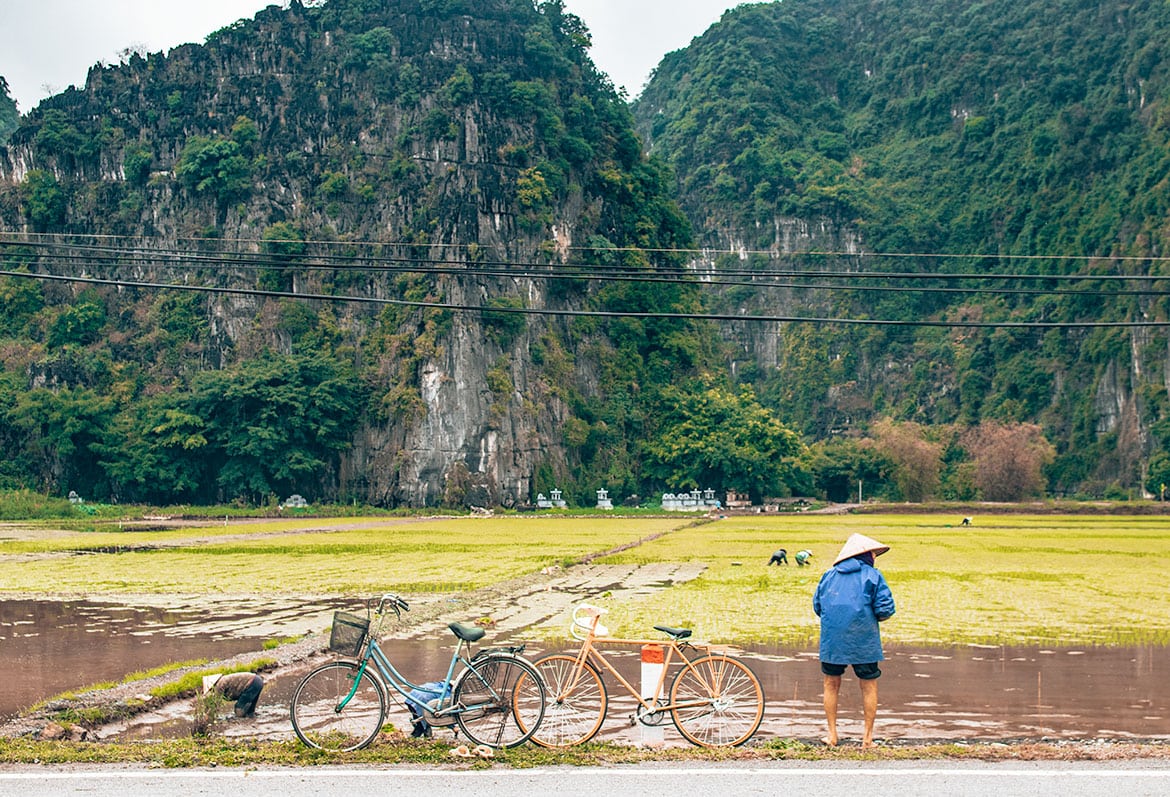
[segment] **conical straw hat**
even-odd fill
[[[872,552],[875,557],[889,551],[890,547],[864,535],[855,533],[848,538],[833,564],[835,565],[845,560],[867,552]]]

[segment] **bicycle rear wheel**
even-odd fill
[[[298,685],[291,700],[290,713],[293,728],[298,738],[309,747],[338,752],[360,749],[370,744],[381,730],[386,710],[385,696],[381,687],[371,674],[352,662],[333,662],[314,669]],[[358,685],[351,699],[342,708],[341,703],[354,690],[355,678]]]
[[[541,726],[531,739],[539,745],[551,748],[563,748],[584,743],[593,738],[601,728],[607,710],[608,696],[602,677],[595,666],[587,661],[578,669],[576,656],[556,654],[544,657],[533,663],[546,686],[548,703]]]
[[[460,675],[453,688],[453,705],[465,709],[455,715],[459,727],[471,742],[494,748],[511,748],[528,741],[541,723],[545,710],[545,688],[537,672],[527,660],[510,654],[490,654],[473,660],[470,667]]]
[[[749,667],[738,660],[722,655],[710,655],[692,661],[678,673],[672,685],[670,695],[672,720],[679,731],[690,743],[705,747],[727,747],[741,745],[755,733],[762,721],[764,710],[763,690],[759,680]]]

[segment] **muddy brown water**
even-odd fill
[[[977,647],[923,648],[888,645],[880,687],[879,737],[892,740],[1121,739],[1170,739],[1170,650],[1161,647],[1085,648]],[[138,607],[87,601],[0,601],[0,665],[7,677],[0,681],[0,716],[10,714],[51,695],[174,661],[221,658],[262,649],[262,638],[255,634],[261,616],[272,629],[273,604],[252,607],[229,601],[220,606]],[[815,739],[822,733],[821,682],[815,650],[756,646],[741,653],[763,683],[768,707],[758,736]],[[269,676],[256,721],[225,720],[224,735],[291,739],[286,707],[297,682],[316,661]],[[387,640],[384,646],[404,675],[421,682],[442,676],[452,649],[447,639],[421,639],[402,642]],[[189,707],[179,702],[169,711],[107,730],[106,737],[147,738],[189,733]],[[601,739],[641,741],[644,730],[629,723],[634,704],[607,675],[611,702]],[[846,739],[860,735],[860,698],[852,672],[846,674],[841,699],[841,731]],[[315,611],[315,628],[322,628],[319,602],[301,605],[293,601],[279,608],[288,618],[302,619]],[[639,665],[636,649],[619,653],[615,658],[626,677],[636,684]],[[556,649],[529,643],[527,653],[534,656]],[[664,731],[666,745],[681,742],[669,726]]]
[[[221,659],[262,649],[265,638],[276,637],[299,616],[318,616],[322,609],[321,602],[253,605],[235,598],[201,600],[198,605],[172,604],[131,606],[126,604],[83,600],[0,600],[0,673],[0,720],[46,698],[101,683],[120,680],[130,674],[178,662]]]

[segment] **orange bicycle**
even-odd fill
[[[691,629],[654,626],[669,637],[669,641],[613,638],[599,621],[604,610],[584,603],[574,610],[570,633],[583,644],[575,654],[553,654],[532,662],[544,681],[548,697],[545,716],[531,739],[544,747],[562,748],[587,742],[597,734],[607,713],[608,695],[601,672],[604,667],[637,702],[636,714],[630,720],[648,725],[662,724],[668,714],[681,735],[693,744],[704,747],[726,747],[742,745],[757,731],[764,714],[764,696],[760,681],[747,665],[727,654],[727,647],[687,643]],[[597,646],[656,646],[662,649],[664,666],[649,697],[643,697],[640,690],[625,679]],[[665,681],[674,664],[676,672],[667,694]]]

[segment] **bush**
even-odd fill
[[[0,520],[26,520],[73,517],[75,513],[68,499],[49,496],[22,489],[23,490],[0,491]]]

